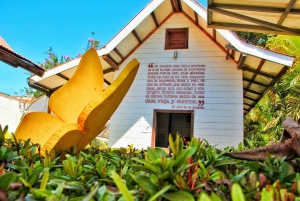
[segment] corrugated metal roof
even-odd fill
[[[136,16],[105,46],[97,51],[102,63],[105,76],[108,84],[112,82],[114,71],[119,69],[119,65],[122,63],[154,33],[157,29],[175,13],[181,12],[203,32],[221,49],[224,51],[224,58],[232,59],[243,72],[244,90],[244,113],[247,113],[260,99],[267,88],[273,85],[287,69],[287,68],[293,64],[293,57],[273,52],[247,44],[238,37],[232,31],[208,28],[206,19],[207,15],[206,9],[196,0],[153,0]],[[47,71],[42,78],[34,76],[29,79],[30,85],[38,89],[42,89],[47,93],[51,93],[64,84],[73,74],[79,62],[80,58],[77,59]]]
[[[208,4],[207,23],[209,28],[214,28],[245,31],[266,33],[285,34],[300,35],[300,1],[296,0],[244,0],[240,1],[234,0],[208,0]]]

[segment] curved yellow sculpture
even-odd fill
[[[44,155],[47,149],[49,153],[53,149],[56,151],[60,150],[64,152],[69,150],[76,145],[78,151],[82,150],[87,145],[102,131],[106,123],[112,115],[119,105],[129,89],[135,77],[139,67],[139,62],[135,59],[129,62],[121,73],[107,89],[103,92],[103,84],[104,80],[103,75],[102,66],[96,50],[90,49],[84,54],[76,71],[70,80],[59,89],[52,94],[49,101],[49,107],[55,115],[41,112],[33,112],[24,116],[19,125],[15,133],[15,138],[26,140],[31,137],[31,142],[41,144],[41,154]]]

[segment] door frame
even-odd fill
[[[151,147],[155,147],[156,136],[157,130],[157,113],[173,113],[182,114],[186,113],[191,114],[191,118],[190,135],[191,140],[194,135],[193,130],[194,132],[194,110],[168,110],[158,109],[154,109],[153,113],[153,117],[152,134]]]

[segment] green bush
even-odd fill
[[[38,144],[33,144],[29,141],[17,141],[13,138],[5,139],[1,134],[6,130],[1,128],[0,135],[1,146],[0,151],[0,200],[104,200],[188,200],[197,200],[202,201],[217,200],[300,200],[300,175],[297,171],[299,166],[298,159],[288,162],[281,158],[269,156],[265,162],[243,161],[230,158],[225,154],[234,149],[229,147],[221,151],[210,145],[207,141],[194,138],[185,144],[178,134],[175,140],[169,135],[170,152],[168,153],[159,148],[149,148],[145,150],[137,150],[131,146],[118,149],[102,148],[108,144],[96,141],[79,153],[68,153],[65,159],[55,158],[50,153],[45,157],[40,156]]]

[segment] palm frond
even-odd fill
[[[278,117],[274,119],[267,123],[263,129],[263,131],[266,131],[271,129],[277,126],[279,121],[281,117]]]

